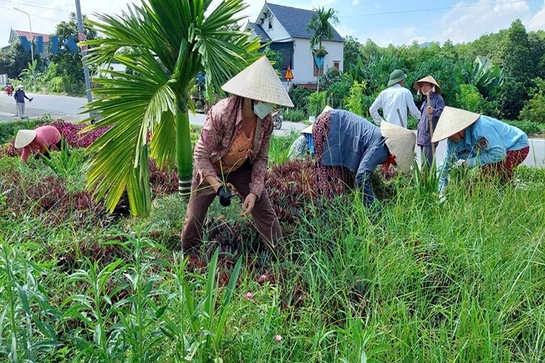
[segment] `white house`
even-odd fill
[[[262,43],[271,42],[271,49],[282,54],[283,63],[281,68],[284,76],[289,65],[294,77],[291,81],[292,85],[298,85],[315,86],[319,70],[316,66],[310,45],[310,38],[314,35],[311,31],[307,31],[307,25],[311,19],[313,11],[274,4],[266,2],[263,7],[255,23],[248,23],[247,28],[260,38]],[[343,72],[343,44],[344,40],[337,31],[333,30],[333,40],[324,39],[322,45],[328,53],[325,57],[322,73],[326,72],[328,68],[335,67]]]

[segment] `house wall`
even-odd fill
[[[287,40],[291,38],[291,36],[274,16],[269,16],[263,20],[263,24],[261,26],[272,40]]]
[[[293,84],[297,84],[316,83],[317,78],[314,74],[314,59],[311,51],[309,39],[296,38],[295,40],[294,51],[294,63],[292,69],[294,78],[292,81]],[[322,45],[328,53],[325,57],[322,72],[323,74],[330,68],[334,66],[334,62],[339,62],[339,71],[343,71],[343,43],[337,42],[324,41]]]

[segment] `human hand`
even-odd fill
[[[226,207],[230,205],[232,196],[231,190],[226,186],[228,185],[223,184],[218,188],[216,193],[219,198],[219,201],[222,206]]]
[[[239,215],[242,216],[246,216],[250,214],[254,207],[258,196],[252,193],[249,193],[245,199],[243,203],[243,207],[246,209]]]
[[[29,98],[29,102],[32,102],[33,98]]]
[[[455,169],[459,168],[466,167],[466,160],[464,159],[459,159],[453,164],[452,168]]]

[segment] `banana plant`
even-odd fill
[[[85,129],[90,130],[103,126],[111,126],[110,130],[88,147],[90,162],[87,177],[87,189],[92,190],[95,200],[104,200],[108,211],[112,212],[126,189],[132,215],[148,215],[151,208],[149,177],[149,159],[154,158],[159,168],[172,167],[177,160],[180,191],[188,195],[192,175],[192,150],[188,110],[195,110],[188,94],[199,72],[205,73],[207,95],[211,98],[224,82],[258,58],[259,40],[240,30],[238,23],[244,17],[239,14],[248,6],[241,0],[224,0],[215,9],[208,11],[213,0],[178,0],[174,1],[144,0],[141,6],[129,5],[128,11],[119,16],[100,14],[94,25],[103,38],[79,43],[90,47],[83,63],[98,70],[104,76],[93,78],[95,99],[85,107],[93,119],[100,119]],[[129,72],[109,70],[107,64],[118,63],[124,65]]]

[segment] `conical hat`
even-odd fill
[[[414,150],[416,141],[416,136],[414,132],[399,126],[383,121],[380,125],[380,129],[390,153],[395,156],[396,163],[400,171],[404,173],[409,173],[411,166],[414,162],[415,158],[415,154]]]
[[[480,118],[480,114],[448,106],[445,107],[438,121],[436,128],[433,133],[432,142],[437,142],[447,138],[461,131],[476,122]]]
[[[34,140],[36,136],[36,132],[33,130],[19,130],[16,136],[14,144],[15,148],[22,148],[28,145]]]
[[[259,101],[290,107],[294,106],[289,96],[272,66],[266,56],[263,56],[231,79],[222,86],[223,90],[232,94]]]
[[[431,84],[435,86],[435,93],[439,94],[441,93],[441,89],[437,81],[431,76],[427,76],[417,81],[413,84],[413,86],[416,90],[420,90],[421,87],[420,82],[426,82]]]

